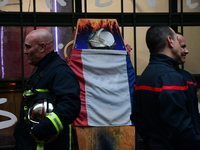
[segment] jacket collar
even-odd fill
[[[47,66],[58,54],[53,50],[54,51],[52,51],[49,53],[37,64],[38,68],[42,68],[41,69]]]
[[[155,54],[150,54],[150,63],[159,63],[167,65],[171,67],[172,67],[177,70],[178,68],[179,70],[179,65],[177,61],[166,55],[162,54],[154,53]]]

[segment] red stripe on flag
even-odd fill
[[[85,81],[83,73],[83,67],[81,53],[82,53],[82,49],[74,49],[73,51],[72,49],[70,56],[68,60],[69,64],[68,62],[69,65],[78,77],[79,79],[80,91],[81,107],[80,115],[78,117],[74,122],[73,125],[76,126],[88,126],[88,120],[86,106],[85,89]]]
[[[135,88],[135,90],[145,90],[159,92],[163,90],[187,90],[188,88],[188,86],[166,86],[158,87],[144,86],[134,86]]]

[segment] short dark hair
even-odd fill
[[[146,43],[150,53],[157,53],[162,51],[166,46],[167,37],[170,36],[171,36],[173,40],[174,38],[174,33],[169,26],[163,25],[153,25],[155,26],[151,26],[147,31],[146,36]]]

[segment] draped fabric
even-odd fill
[[[133,94],[133,87],[135,80],[135,74],[134,69],[131,62],[126,50],[113,50],[91,49],[73,49],[68,59],[68,63],[69,65],[77,75],[79,78],[79,82],[81,89],[81,112],[78,118],[74,122],[74,126],[121,126],[132,125],[130,120],[130,116],[132,108]]]

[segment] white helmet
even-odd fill
[[[112,34],[108,31],[103,28],[101,28],[91,33],[87,42],[88,42],[89,48],[94,49],[115,49],[116,47],[116,46],[115,40]]]

